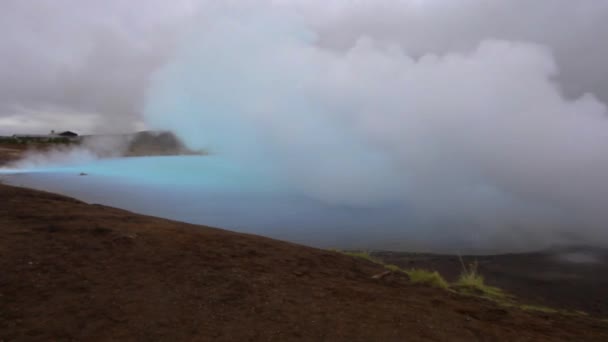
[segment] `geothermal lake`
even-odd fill
[[[278,177],[274,177],[264,170],[246,170],[216,156],[177,156],[173,157],[147,157],[106,159],[66,165],[25,168],[17,170],[2,170],[0,175],[2,180],[8,184],[33,188],[67,195],[87,202],[122,208],[133,212],[271,237],[324,248],[353,248],[399,250],[451,250],[476,249],[463,235],[438,234],[428,229],[419,229],[402,206],[390,204],[374,208],[331,204],[301,195]]]

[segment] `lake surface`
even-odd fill
[[[215,156],[181,156],[177,157],[152,157],[107,159],[61,166],[2,171],[2,179],[7,183],[68,195],[90,203],[96,203],[120,208],[143,214],[261,235],[326,248],[358,248],[423,250],[455,245],[453,237],[438,238],[423,230],[417,230],[402,206],[387,206],[380,208],[355,207],[330,204],[298,194],[278,177],[273,177],[262,170],[246,170]]]
[[[0,180],[10,184],[63,194],[88,202],[126,209],[138,213],[254,234],[325,248],[418,251],[423,252],[484,254],[531,251],[545,248],[557,244],[582,244],[577,230],[560,235],[538,232],[535,226],[494,230],[492,225],[476,225],[474,212],[469,219],[431,216],[408,208],[407,200],[374,207],[329,203],[307,196],[271,170],[245,168],[216,156],[173,156],[106,159],[52,166],[25,168],[14,170],[0,169]]]

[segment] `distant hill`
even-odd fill
[[[174,134],[168,131],[143,131],[131,134],[103,135],[91,135],[80,137],[80,144],[93,151],[102,157],[111,156],[141,156],[164,155],[186,155],[205,154],[205,151],[194,151],[186,147],[184,143]]]
[[[144,131],[134,134],[132,137],[125,155],[130,156],[155,155],[173,155],[196,154],[202,153],[189,150],[178,137],[171,132],[166,131],[162,132],[148,131]]]
[[[101,158],[147,156],[194,155],[205,155],[207,151],[196,151],[189,149],[174,133],[167,131],[144,131],[130,134],[112,134],[86,135],[70,138],[50,138],[46,136],[14,136],[0,137],[0,167],[14,162],[32,153],[39,154],[45,154],[51,152],[65,152],[75,149],[84,149]]]

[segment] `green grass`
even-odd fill
[[[506,307],[517,308],[526,311],[530,311],[551,314],[558,314],[574,316],[588,316],[586,312],[578,311],[561,310],[538,305],[518,303],[515,297],[506,293],[499,288],[485,284],[483,276],[479,275],[477,262],[470,263],[468,266],[460,258],[463,270],[459,278],[451,287],[456,292],[467,295],[471,295],[488,299],[496,303],[501,306]]]
[[[339,251],[342,253],[349,256],[358,258],[366,260],[375,263],[379,264],[384,265],[380,260],[372,256],[371,255],[368,251]]]
[[[589,313],[583,311],[577,310],[557,309],[538,305],[524,304],[515,304],[511,305],[518,308],[522,310],[529,311],[539,312],[551,314],[559,314],[567,316],[589,317]],[[600,319],[598,320],[608,322],[608,319]]]
[[[479,274],[478,269],[478,263],[475,261],[467,266],[461,258],[460,259],[462,267],[462,271],[457,281],[451,286],[455,291],[471,295],[476,295],[499,301],[507,300],[507,295],[499,288],[487,285],[482,275]]]
[[[411,282],[415,284],[419,284],[430,285],[428,286],[444,289],[448,289],[449,285],[441,275],[436,271],[431,271],[420,269],[413,269],[404,272],[409,276]]]
[[[552,314],[558,314],[582,316],[588,316],[586,312],[560,310],[537,305],[525,304],[521,304],[517,302],[515,297],[505,292],[499,288],[485,284],[484,278],[478,271],[478,264],[476,261],[466,265],[460,257],[462,271],[457,281],[451,284],[446,281],[437,271],[433,271],[422,269],[417,269],[405,270],[396,265],[386,264],[379,259],[371,255],[369,251],[343,251],[334,249],[333,251],[337,252],[357,258],[362,259],[381,265],[386,269],[393,272],[402,272],[408,275],[411,283],[425,285],[451,291],[462,295],[466,295],[484,298],[490,300],[503,307],[517,308],[522,310]],[[608,318],[604,321],[608,322]]]
[[[555,309],[537,305],[521,304],[523,305],[516,305],[521,309],[527,311],[541,312],[546,313],[552,313],[550,314],[560,313],[560,310]]]
[[[399,267],[395,265],[389,264],[385,264],[384,267],[388,270],[395,272],[402,272],[407,273]]]
[[[485,284],[484,277],[478,274],[473,275],[467,274],[462,274],[456,282],[452,286],[457,292],[461,292],[469,294],[480,295],[484,297],[492,298],[497,299],[503,299],[508,296],[499,288]]]
[[[404,270],[395,265],[385,264],[379,259],[371,255],[369,251],[347,251],[333,250],[349,256],[366,260],[384,266],[387,270],[395,272],[402,272],[408,275],[412,283],[417,284],[422,284],[443,289],[449,289],[449,285],[441,275],[437,272],[420,269]]]
[[[431,271],[423,269],[419,269],[403,270],[399,266],[390,264],[383,264],[386,269],[393,272],[402,272],[408,275],[412,283],[417,284],[423,284],[438,288],[444,289],[448,289],[449,285],[447,281],[436,271]]]

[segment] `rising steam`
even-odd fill
[[[517,41],[483,39],[466,51],[419,55],[411,52],[406,44],[362,36],[346,48],[336,49],[319,44],[316,31],[303,19],[277,11],[279,10],[219,10],[207,14],[186,38],[168,64],[156,73],[145,104],[145,118],[151,127],[174,130],[192,149],[208,149],[251,169],[265,170],[269,176],[287,180],[297,193],[333,204],[360,207],[395,206],[406,208],[431,234],[462,234],[485,241],[513,244],[533,241],[547,244],[579,238],[581,242],[608,241],[604,224],[608,219],[608,123],[606,106],[591,94],[566,99],[556,78],[560,73],[550,49],[545,46]]]

